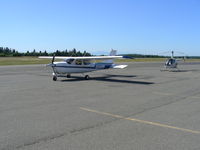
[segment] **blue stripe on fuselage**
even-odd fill
[[[57,67],[70,68],[78,68],[91,69],[109,69],[112,65],[112,63],[96,63],[93,67],[85,66],[80,65],[79,67],[78,65],[74,66],[70,65],[72,66],[59,66],[57,65],[53,67]],[[100,65],[104,66],[102,68],[98,68],[99,65],[100,67]]]
[[[91,67],[79,66],[54,66],[57,67],[70,68],[82,68],[91,69],[95,69],[96,67],[97,66]]]

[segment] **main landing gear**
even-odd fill
[[[54,72],[53,75],[53,81],[57,81],[57,76]],[[85,80],[89,80],[90,78],[90,76],[89,75],[85,75],[84,78]],[[70,74],[66,74],[68,75],[65,77],[70,78],[71,78],[71,75]]]
[[[89,78],[89,75],[85,75],[84,79],[85,77],[85,80],[89,80],[90,76]]]

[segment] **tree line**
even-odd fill
[[[37,51],[34,49],[33,51],[19,52],[17,50],[6,47],[0,47],[0,57],[5,57],[22,56],[53,56],[55,54],[57,56],[91,56],[91,54],[90,53],[85,51],[81,52],[82,51],[77,51],[75,48],[71,50],[66,50],[68,49],[61,51],[62,50],[57,50],[54,52],[50,52],[50,53],[45,50],[46,51]]]
[[[33,51],[19,52],[16,50],[11,48],[5,47],[0,47],[0,57],[5,57],[22,56],[53,56],[55,54],[57,56],[91,56],[91,53],[85,51],[81,52],[82,51],[77,51],[75,48],[71,50],[57,50],[54,52],[41,51],[37,51],[34,49]],[[123,54],[121,55],[128,56],[135,58],[166,58],[171,56],[150,55],[134,54]],[[187,58],[195,58],[200,59],[200,56],[187,56]],[[178,57],[177,55],[177,58],[181,58],[183,57]]]
[[[170,56],[166,56],[154,55],[150,55],[136,54],[125,54],[123,55],[135,58],[165,58]]]
[[[135,58],[168,58],[172,56],[168,56],[156,55],[150,55],[136,54],[125,54],[123,55]],[[180,58],[195,59],[199,59],[200,57],[200,56],[175,56],[175,58]]]

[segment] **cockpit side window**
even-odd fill
[[[71,63],[75,60],[73,59],[68,59],[65,61],[69,64],[73,64]]]
[[[78,65],[82,65],[82,60],[78,59],[76,59],[75,64]]]
[[[175,63],[175,60],[174,59],[170,59],[170,63],[173,64]]]
[[[90,60],[83,60],[83,65],[90,65],[91,64]]]

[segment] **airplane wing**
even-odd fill
[[[128,58],[124,56],[94,56],[80,57],[71,57],[59,56],[55,56],[55,59],[61,59],[65,60],[70,59],[115,59],[119,58],[117,59],[122,58]],[[40,56],[37,58],[48,59],[53,59],[53,56]]]

